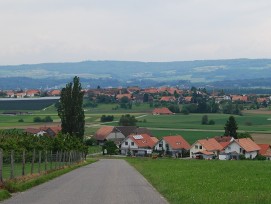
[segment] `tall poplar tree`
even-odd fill
[[[84,92],[83,94],[81,84],[79,78],[80,77],[75,76],[73,80],[73,82],[68,83],[65,88],[62,89],[60,99],[60,103],[58,109],[58,114],[61,120],[62,133],[69,133],[69,134],[77,137],[83,140],[84,133],[85,119],[83,107],[83,98]]]
[[[236,140],[237,138],[237,132],[238,126],[234,117],[232,116],[230,116],[224,127],[225,131],[224,135],[227,136],[231,136],[235,138]]]

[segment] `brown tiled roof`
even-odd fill
[[[114,128],[114,132],[117,131],[115,132],[120,132],[126,137],[133,133],[137,128],[136,126],[118,126]]]
[[[167,108],[156,108],[153,110],[153,114],[174,114]]]
[[[199,143],[208,151],[214,151],[221,150],[224,148],[213,138],[209,138],[211,139],[206,139],[198,140]]]
[[[178,135],[174,136],[166,136],[162,138],[165,140],[165,141],[171,148],[176,150],[177,149],[184,149],[189,150],[191,146],[190,145],[182,136]]]
[[[143,137],[140,139],[135,139],[135,137],[133,136],[140,136],[138,135],[131,135],[128,136],[131,140],[135,142],[139,148],[145,148],[143,147],[149,148],[153,148],[155,144],[156,144],[158,140],[156,141],[154,138],[147,134],[143,134],[139,135],[141,136]]]
[[[132,134],[147,134],[151,136],[153,136],[152,132],[148,129],[146,128],[137,128],[133,130]],[[129,134],[131,134],[130,132]]]
[[[132,98],[132,94],[119,94],[115,97],[118,99],[121,99],[123,97],[128,97],[126,98],[130,99]]]
[[[223,148],[223,149],[229,145],[231,143],[229,142],[219,142],[219,143]]]
[[[270,150],[270,145],[268,144],[257,144],[261,149],[260,148],[259,154],[261,155],[265,155],[269,152],[267,151]]]
[[[24,131],[31,134],[36,134],[40,132],[41,130],[40,129],[32,128],[28,128]]]
[[[256,143],[249,138],[243,138],[239,139],[234,140],[247,152],[257,151],[261,149]]]
[[[113,131],[114,127],[112,126],[104,126],[102,127],[98,130],[97,131],[94,136],[95,139],[98,140],[102,140],[106,139],[107,136]]]
[[[232,138],[231,136],[215,136],[214,138],[217,142],[221,143],[219,142],[230,142]]]
[[[159,100],[162,101],[174,101],[177,99],[173,96],[164,96]]]

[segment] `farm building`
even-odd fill
[[[266,160],[271,160],[271,148],[269,144],[258,144],[258,145],[261,149],[260,148],[259,154],[266,157],[268,159]]]
[[[154,115],[170,115],[175,114],[169,110],[170,109],[163,107],[165,108],[155,108],[152,113]]]
[[[105,127],[101,127],[96,133],[95,132],[94,139],[96,139],[99,145],[103,145],[105,141],[109,140],[113,141],[118,145],[128,136],[131,134],[147,134],[152,135],[152,133],[146,128],[139,128],[135,126],[119,126],[115,127],[113,126],[103,126]]]

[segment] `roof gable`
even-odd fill
[[[184,149],[189,150],[191,146],[190,145],[182,136],[178,135],[176,136],[167,136],[163,137],[164,141],[173,149]]]
[[[214,151],[221,150],[224,148],[213,138],[209,138],[211,139],[206,139],[198,140],[198,144],[199,143],[208,151]]]

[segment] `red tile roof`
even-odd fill
[[[192,96],[186,96],[188,97],[184,97],[185,101],[187,102],[191,102],[192,98]]]
[[[119,94],[115,97],[118,99],[121,99],[123,97],[128,97],[128,99],[131,99],[132,98],[132,94]]]
[[[219,143],[223,148],[223,149],[229,145],[231,143],[229,142],[219,142]]]
[[[232,95],[231,98],[232,96],[232,101],[248,101],[248,96]]]
[[[221,145],[213,138],[209,138],[211,139],[206,139],[198,140],[199,143],[208,151],[214,151],[221,150],[223,149],[222,145]]]
[[[271,156],[270,152],[271,153],[270,151],[271,149],[269,144],[257,144],[261,149],[260,148],[259,154],[264,156],[265,155],[270,154]]]
[[[220,143],[221,142],[229,142],[233,139],[232,138],[231,136],[216,136],[213,138],[217,140],[216,141]]]
[[[163,96],[160,100],[160,101],[164,101],[169,102],[170,101],[174,101],[177,99],[173,96]]]
[[[261,149],[256,143],[249,138],[243,138],[239,139],[234,140],[247,152],[257,151]]]
[[[96,140],[102,140],[106,139],[107,136],[113,131],[114,127],[112,126],[105,126],[103,127],[102,127],[98,130],[94,136]]]
[[[155,108],[152,113],[155,114],[174,114],[167,108]]]
[[[182,136],[178,135],[174,136],[166,136],[162,138],[165,140],[165,141],[171,148],[176,150],[177,149],[184,149],[189,150],[191,146],[190,145]]]
[[[143,134],[139,135],[130,135],[128,136],[131,140],[135,142],[139,148],[143,148],[145,147],[149,148],[153,148],[156,143],[157,143],[158,139],[156,141],[154,138],[147,134]],[[136,136],[142,136],[138,138],[141,138],[139,139],[135,139]]]

